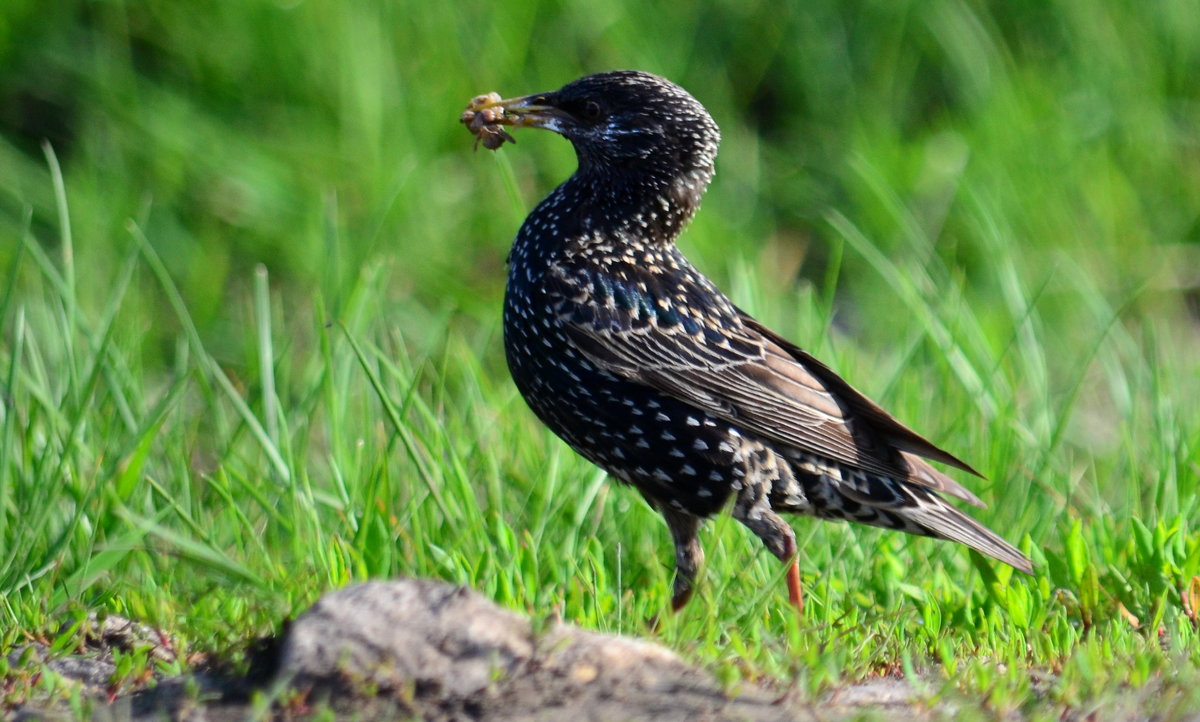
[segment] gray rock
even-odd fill
[[[285,641],[280,674],[297,686],[343,685],[379,687],[389,691],[411,685],[436,688],[443,696],[464,698],[487,688],[497,676],[512,674],[533,652],[533,641],[528,628],[516,615],[487,604],[471,591],[431,581],[414,580],[394,582],[374,582],[348,587],[324,596],[294,623]]]
[[[559,623],[537,634],[528,619],[502,609],[472,590],[424,580],[362,583],[327,595],[295,622],[282,648],[280,676],[294,686],[336,699],[370,692],[424,718],[627,720],[690,720],[719,719],[764,720],[808,718],[780,706],[764,691],[752,690],[730,699],[709,675],[693,668],[662,647],[635,640],[592,633]]]

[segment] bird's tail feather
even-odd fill
[[[1015,547],[979,522],[948,503],[935,492],[927,488],[881,476],[841,469],[833,486],[834,496],[853,504],[835,502],[831,507],[840,507],[845,519],[958,542],[1031,575],[1032,562]],[[856,506],[857,513],[847,513]]]
[[[917,501],[915,505],[889,510],[891,512],[918,526],[928,535],[961,543],[985,555],[1005,563],[1027,574],[1033,574],[1032,562],[1018,549],[982,524],[932,493],[915,494]]]
[[[815,514],[820,517],[845,520],[958,542],[1027,574],[1032,574],[1032,563],[1021,551],[982,524],[950,504],[927,484],[902,481],[852,468],[809,455],[793,460],[794,478],[802,489],[793,494],[791,489],[773,489],[772,506],[779,511]],[[790,507],[786,503],[794,498],[802,500],[804,504]],[[981,504],[977,497],[970,495],[972,503]]]

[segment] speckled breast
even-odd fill
[[[534,413],[556,434],[580,454],[621,480],[636,486],[655,503],[706,516],[717,512],[740,482],[741,466],[728,423],[643,385],[628,381],[596,367],[573,345],[560,326],[543,293],[510,281],[504,305],[504,329],[506,356],[515,383]]]

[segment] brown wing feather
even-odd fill
[[[739,310],[742,320],[747,326],[779,347],[808,371],[817,377],[859,416],[872,426],[872,430],[882,435],[892,446],[963,470],[982,478],[987,478],[965,462],[935,445],[899,421],[840,377],[830,368],[807,352],[776,334],[755,319]]]
[[[662,328],[652,319],[637,327],[620,308],[585,303],[586,290],[565,274],[559,277],[568,285],[557,294],[560,323],[576,347],[602,369],[648,385],[763,437],[861,469],[930,488],[981,506],[979,498],[916,456],[926,456],[977,474],[972,468],[906,427],[802,349],[784,340],[730,304],[730,317],[722,317],[720,334],[688,333],[681,323]],[[710,329],[716,327],[711,319],[705,319]]]

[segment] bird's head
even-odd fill
[[[711,173],[720,137],[717,125],[702,105],[681,87],[659,76],[639,71],[616,71],[587,76],[570,83],[558,90],[507,99],[483,98],[471,110],[485,112],[500,125],[544,128],[560,134],[572,142],[579,158],[581,172],[588,175],[597,172],[623,176],[633,174],[671,180],[687,175],[701,174],[705,185]],[[499,141],[488,147],[498,147]]]

